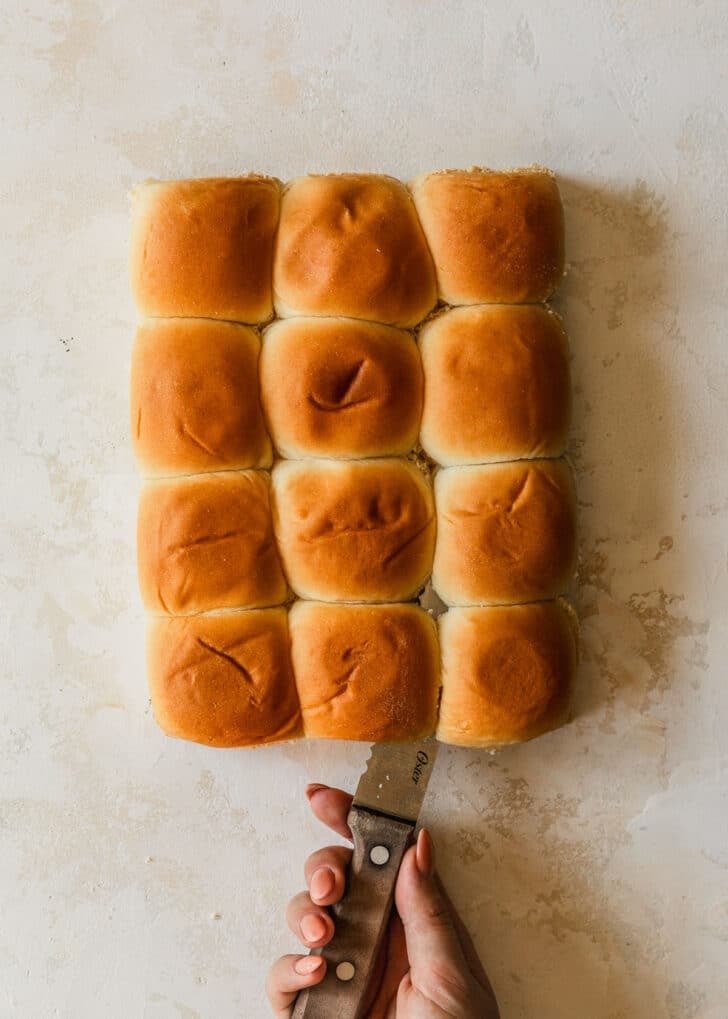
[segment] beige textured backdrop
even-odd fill
[[[728,526],[728,304],[725,269],[728,173],[728,10],[721,1],[432,2],[409,0],[114,3],[5,0],[0,11],[2,146],[1,392],[3,489],[0,552],[3,614],[0,782],[0,1016],[22,1019],[223,1019],[266,1015],[261,983],[268,961],[293,945],[282,924],[283,901],[301,885],[301,861],[324,835],[305,810],[302,789],[312,779],[352,786],[367,754],[364,745],[303,745],[250,752],[210,750],[163,739],[149,713],[143,673],[142,616],[135,582],[134,523],[138,482],[127,439],[127,378],[134,317],[126,283],[127,191],[140,178],[262,171],[288,177],[308,170],[371,169],[404,177],[438,166],[547,164],[560,173],[568,220],[569,274],[557,305],[565,314],[574,350],[575,421],[571,446],[580,494],[583,662],[575,723],[553,735],[493,757],[463,750],[443,750],[426,808],[445,876],[487,962],[507,1019],[724,1019],[728,1014]]]

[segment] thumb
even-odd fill
[[[455,927],[450,906],[441,891],[434,872],[434,848],[428,832],[422,828],[416,844],[407,851],[401,865],[395,889],[395,903],[404,927],[410,969],[408,989],[434,1003],[444,1010],[468,1003],[472,980]]]

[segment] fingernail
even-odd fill
[[[318,969],[323,963],[323,957],[310,954],[299,959],[294,964],[294,970],[301,975],[307,975],[312,973]]]
[[[305,790],[305,794],[310,802],[316,792],[328,788],[325,784],[316,783],[312,783],[307,786]]]
[[[434,857],[434,846],[430,835],[427,829],[423,828],[419,831],[416,847],[416,859],[417,867],[421,875],[425,877],[431,877],[434,873],[435,868]]]
[[[302,917],[299,925],[302,934],[305,940],[311,943],[317,942],[326,934],[327,928],[325,922],[321,916],[317,914],[307,914]]]
[[[327,866],[323,866],[316,869],[311,877],[310,892],[312,899],[319,901],[325,899],[333,892],[335,885],[335,876],[332,870]]]

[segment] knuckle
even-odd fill
[[[423,911],[423,919],[430,927],[434,927],[440,929],[454,929],[454,925],[450,909],[444,901],[439,899],[435,899],[427,903]]]

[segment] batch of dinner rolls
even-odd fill
[[[478,170],[427,173],[407,185],[387,176],[359,174],[305,176],[286,184],[262,176],[144,183],[134,190],[130,278],[140,317],[132,358],[131,431],[143,483],[138,520],[139,583],[148,618],[148,673],[154,714],[164,731],[175,736],[215,746],[255,745],[300,737],[400,742],[432,735],[449,744],[490,748],[533,738],[567,720],[576,665],[574,614],[563,599],[575,566],[575,496],[571,472],[563,458],[571,407],[568,343],[560,319],[545,303],[563,275],[563,212],[553,174],[536,168],[509,172]],[[428,578],[449,609],[436,623],[415,601]]]

